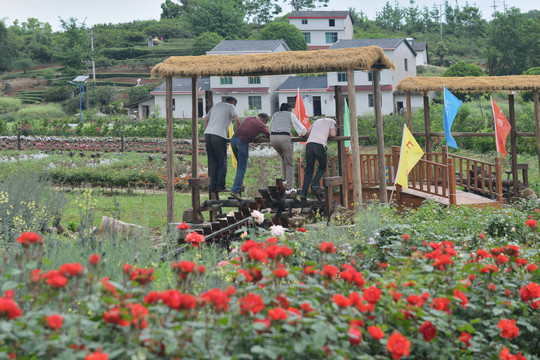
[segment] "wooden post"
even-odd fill
[[[424,110],[425,132],[425,143],[426,151],[427,153],[431,153],[432,149],[431,142],[431,131],[430,116],[429,101],[429,97],[427,96],[427,92],[425,92],[423,97],[424,103]]]
[[[199,141],[198,132],[199,128],[198,123],[198,91],[197,76],[192,77],[192,172],[191,176],[193,180],[198,178],[198,155]],[[191,184],[192,198],[192,223],[201,223],[203,219],[200,213],[200,182],[196,181]]]
[[[337,136],[344,136],[344,113],[342,89],[340,86],[335,86],[335,93],[334,97],[336,106],[336,120],[338,127]],[[338,153],[340,176],[347,180],[346,150],[345,147],[345,142],[342,140],[338,142]],[[347,207],[349,202],[348,195],[348,190],[346,180],[341,187],[341,193],[340,195],[341,205]]]
[[[535,117],[536,131],[537,149],[537,153],[539,168],[539,172],[540,170],[540,118],[539,99],[538,90],[536,89],[534,90],[533,91],[533,97],[534,107]]]
[[[452,205],[457,205],[456,189],[455,168],[454,159],[449,157],[448,162],[448,172],[449,200],[449,204]]]
[[[379,81],[380,70],[374,70],[372,78],[373,89],[374,105],[375,115],[376,121],[377,143],[379,185],[379,198],[381,203],[387,203],[386,173],[385,168],[386,164],[385,160],[384,137],[381,101],[380,80]]]
[[[517,157],[517,133],[515,117],[514,106],[514,94],[509,94],[508,98],[509,102],[509,111],[511,130],[510,134],[511,140],[511,164],[512,168],[513,188],[513,192],[514,196],[518,196],[518,180]]]
[[[407,110],[406,108],[407,114],[407,126],[408,128],[411,132],[412,134],[412,116],[411,99],[411,95],[410,91],[407,91],[406,94],[406,104]]]
[[[496,181],[496,198],[502,208],[503,200],[502,177],[502,160],[500,156],[499,156],[495,158]]]
[[[205,113],[207,114],[213,106],[213,98],[212,91],[210,90],[206,90],[205,93]]]
[[[392,146],[392,162],[397,176],[397,170],[399,165],[400,155],[401,150],[400,146]],[[402,186],[396,183],[395,180],[395,175],[394,177],[394,184],[396,197],[396,201],[399,203],[401,200]]]
[[[353,199],[349,200],[354,203],[355,210],[359,208],[362,204],[362,192],[361,169],[359,152],[358,123],[356,105],[356,95],[355,86],[354,71],[351,67],[347,69],[348,91],[349,115],[350,123],[351,146],[352,166],[353,190]]]
[[[174,162],[173,133],[173,117],[172,80],[172,76],[167,76],[166,79],[166,151],[167,167],[166,171],[167,179],[166,187],[167,197],[167,223],[174,223],[174,173],[173,171],[174,167],[173,160]]]

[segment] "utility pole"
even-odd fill
[[[439,4],[440,14],[439,12],[440,22],[440,35],[442,38],[442,28],[443,30],[442,21],[442,4]]]
[[[94,83],[96,80],[95,70],[94,51],[94,42],[93,29],[90,29],[91,50],[91,57],[92,65],[93,79]]]
[[[493,5],[490,7],[493,7],[494,11],[494,15],[497,11],[497,9],[496,0],[493,0]]]

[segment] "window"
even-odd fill
[[[301,22],[302,25],[307,25],[308,23],[308,19],[302,19]]]
[[[329,27],[335,27],[335,19],[329,19]]]
[[[296,103],[296,96],[292,97],[287,97],[287,103],[293,108],[295,107]]]
[[[260,76],[249,76],[248,79],[248,83],[251,84],[260,84],[261,82]]]
[[[248,103],[249,109],[255,109],[259,110],[262,109],[262,103],[261,96],[248,96]]]
[[[373,81],[373,75],[372,71],[369,71],[368,74],[368,81],[371,81],[369,82]],[[379,70],[379,82],[381,79],[381,73]]]
[[[408,60],[406,57],[404,60],[404,65],[405,71],[408,71]]]
[[[304,37],[305,37],[306,43],[310,44],[311,42],[311,34],[309,33],[303,33]]]
[[[326,34],[325,32],[326,38],[326,43],[333,43],[337,42],[338,38],[338,33],[336,32],[327,32]]]
[[[347,82],[347,73],[345,72],[341,72],[337,73],[338,82]]]
[[[373,94],[368,94],[368,107],[374,107],[374,101]]]
[[[224,85],[225,84],[232,84],[233,82],[233,81],[232,77],[221,77],[220,80],[220,84]]]

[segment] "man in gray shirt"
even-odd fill
[[[279,112],[274,113],[271,120],[270,141],[271,144],[281,157],[282,167],[282,175],[285,180],[286,191],[286,195],[290,194],[294,188],[294,174],[293,151],[293,146],[291,138],[291,128],[293,127],[300,136],[306,135],[307,131],[305,127],[291,111],[291,106],[287,103],[282,103]]]
[[[227,170],[227,129],[234,118],[236,129],[239,125],[239,121],[236,109],[237,100],[233,97],[227,97],[224,102],[220,102],[214,105],[204,118],[204,130],[208,162],[208,169],[210,181],[209,192],[230,191],[226,189],[225,181]]]
[[[306,148],[306,166],[304,169],[304,179],[301,196],[301,200],[305,201],[310,185],[312,185],[312,193],[313,191],[313,187],[318,186],[319,181],[326,172],[327,164],[327,140],[329,136],[334,137],[337,131],[337,124],[335,120],[330,118],[322,118],[317,120],[313,123],[308,131],[308,138]],[[313,179],[313,174],[316,160],[320,163],[314,178]]]

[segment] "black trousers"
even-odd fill
[[[307,143],[306,148],[306,153],[305,157],[306,161],[306,166],[304,169],[304,179],[302,189],[302,195],[307,196],[310,184],[317,185],[320,180],[326,172],[327,164],[327,151],[326,147],[320,144],[316,143]],[[314,178],[313,175],[316,160],[319,163],[317,171]]]
[[[216,135],[210,134],[205,134],[206,146],[208,161],[208,170],[210,181],[209,190],[212,191],[226,189],[225,182],[227,171],[227,144],[226,139]]]

